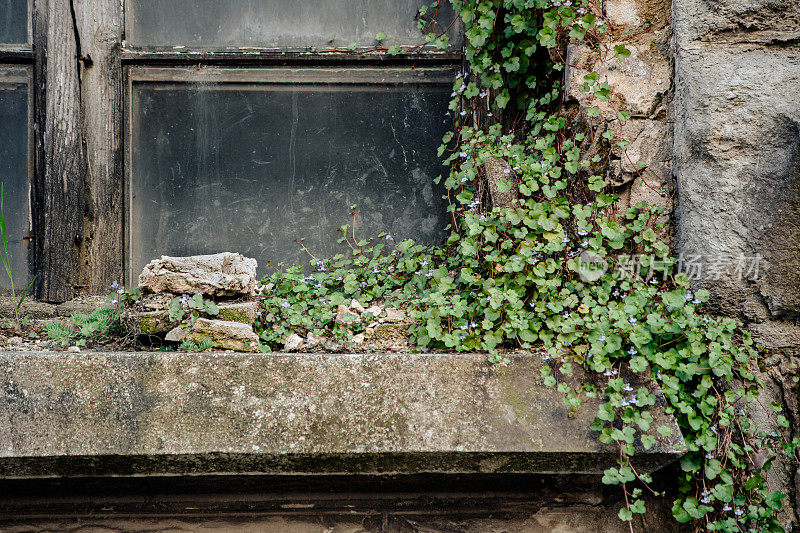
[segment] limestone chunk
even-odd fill
[[[360,315],[361,314],[363,314],[366,310],[363,306],[358,300],[354,299],[353,299],[350,304],[349,308],[350,310],[355,312]]]
[[[402,309],[392,308],[386,308],[385,310],[386,316],[379,320],[380,323],[406,323],[410,322],[408,312]]]
[[[252,352],[258,347],[260,340],[258,336],[249,325],[238,322],[198,318],[191,327],[181,326],[170,331],[165,340],[177,342],[187,340],[197,343],[207,338],[211,340],[215,348],[246,352]]]
[[[296,334],[292,333],[287,336],[284,342],[284,351],[289,352],[298,351],[303,347],[304,343],[303,338]]]
[[[219,254],[184,257],[174,257],[164,256],[149,263],[144,269],[139,278],[139,287],[142,291],[152,293],[193,294],[198,293],[209,296],[227,298],[253,295],[255,291],[257,263],[255,259],[247,258],[237,253],[224,252]]]

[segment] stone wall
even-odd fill
[[[604,9],[612,40],[600,58],[583,43],[573,42],[567,46],[566,95],[568,102],[576,102],[585,120],[591,120],[586,115],[587,108],[596,105],[600,106],[600,117],[592,122],[615,130],[618,138],[603,149],[608,150],[609,162],[606,172],[606,181],[615,187],[615,191],[620,197],[619,208],[624,209],[644,201],[650,205],[662,207],[666,215],[659,221],[665,225],[664,235],[669,241],[671,234],[670,220],[675,192],[672,169],[672,129],[673,71],[670,47],[671,35],[671,2],[667,0],[606,0]],[[584,75],[594,70],[613,88],[610,102],[599,102],[580,91]],[[615,44],[623,44],[632,54],[621,63],[614,57],[613,48]],[[631,116],[623,125],[616,121],[618,110],[627,110]],[[628,143],[625,150],[615,143],[622,139]]]
[[[686,271],[691,273],[695,284],[711,290],[716,311],[745,320],[761,345],[776,354],[762,361],[762,374],[767,390],[760,403],[767,407],[773,401],[783,405],[791,424],[790,437],[797,436],[800,429],[798,386],[794,381],[800,349],[800,115],[800,4],[789,0],[673,0],[675,83],[674,170],[679,198],[674,216],[677,230],[676,249]],[[797,498],[800,476],[795,465],[780,462],[772,471],[773,482],[789,494],[795,505],[784,516],[785,521],[798,520]],[[755,418],[767,416],[764,408]]]

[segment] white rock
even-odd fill
[[[297,351],[302,347],[304,343],[303,338],[296,334],[292,333],[285,338],[284,345],[284,350],[288,352]]]
[[[188,328],[183,326],[179,326],[174,328],[168,332],[165,337],[165,340],[169,342],[179,342],[183,341],[186,337],[188,332]]]
[[[325,337],[319,336],[309,332],[306,338],[306,342],[309,348],[323,345],[325,341]]]
[[[353,299],[350,304],[349,309],[358,313],[359,315],[365,312],[365,308],[355,299]]]
[[[402,309],[392,308],[385,308],[386,317],[380,319],[380,323],[404,323],[409,321],[409,317],[407,311]]]
[[[376,318],[383,312],[383,308],[377,305],[373,305],[366,309],[364,313],[369,313],[374,317],[372,318]]]
[[[351,341],[355,344],[361,344],[365,342],[366,337],[365,333],[360,333],[358,334],[353,336]]]
[[[339,305],[336,312],[335,322],[339,324],[351,324],[357,320],[358,320],[359,316],[353,312],[347,307],[344,305]]]
[[[252,296],[255,292],[257,263],[255,259],[247,258],[237,253],[226,252],[217,254],[185,257],[175,257],[163,256],[159,259],[150,262],[144,269],[139,277],[139,288],[146,292],[158,293],[167,292],[174,294],[192,294],[199,293],[210,296],[225,297]]]
[[[71,346],[67,348],[67,352],[77,353],[81,352],[81,348],[77,346]]]

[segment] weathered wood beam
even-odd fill
[[[84,185],[85,164],[80,125],[80,75],[78,65],[78,49],[70,0],[36,0],[34,6],[34,44],[35,58],[34,89],[35,129],[35,177],[33,186],[36,263],[36,297],[48,301],[62,301],[70,298],[86,284],[80,277],[79,266],[80,249],[83,241]]]
[[[76,33],[80,46],[80,86],[83,140],[87,156],[87,171],[84,181],[86,192],[84,239],[80,260],[87,286],[85,290],[91,293],[99,293],[107,290],[111,281],[123,279],[124,261],[124,237],[123,233],[124,201],[122,134],[122,73],[121,56],[122,22],[121,2],[117,0],[73,0]]]

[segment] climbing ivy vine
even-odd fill
[[[606,471],[602,482],[621,486],[625,496],[619,519],[629,522],[646,511],[644,496],[652,480],[635,469],[632,457],[669,436],[669,428],[652,424],[656,391],[632,382],[657,384],[682,431],[688,451],[681,461],[680,495],[673,504],[674,519],[711,531],[782,531],[776,517],[786,495],[771,489],[766,474],[778,452],[797,459],[800,442],[786,438],[788,422],[778,406],[767,406],[770,427],[756,428],[750,416],[761,386],[752,370],[759,356],[749,334],[732,318],[708,316],[702,309],[709,296],[705,290],[693,291],[660,236],[659,210],[642,203],[622,210],[604,178],[601,144],[626,146],[617,132],[630,115],[619,108],[614,125],[599,121],[597,105],[578,120],[564,108],[561,81],[564,64],[560,53],[568,39],[586,41],[601,61],[623,61],[630,52],[609,38],[600,6],[593,0],[451,0],[464,26],[467,69],[455,81],[449,113],[454,125],[438,151],[451,170],[442,180],[450,202],[452,235],[442,247],[425,247],[382,234],[379,241],[358,240],[348,225],[342,228],[342,241],[353,253],[328,259],[312,258],[313,272],[283,267],[263,281],[266,297],[260,325],[266,349],[277,346],[291,331],[323,333],[331,330],[346,340],[349,326],[335,323],[333,307],[355,298],[365,305],[373,301],[392,301],[409,308],[415,321],[409,332],[418,348],[463,352],[486,351],[494,363],[503,364],[507,350],[522,349],[541,354],[543,381],[561,392],[568,406],[578,409],[585,398],[601,398],[593,426],[602,442],[619,447],[619,465]],[[491,207],[484,166],[488,158],[499,158],[508,164],[497,186],[500,192],[516,191],[516,200],[507,205]],[[419,24],[427,33],[427,42],[446,48],[446,30],[435,21],[446,0],[438,0],[420,9]],[[580,90],[611,106],[612,88],[595,72],[588,72]],[[600,385],[569,387],[562,378],[578,366],[599,375]],[[393,46],[387,53],[405,54],[410,50]]]

